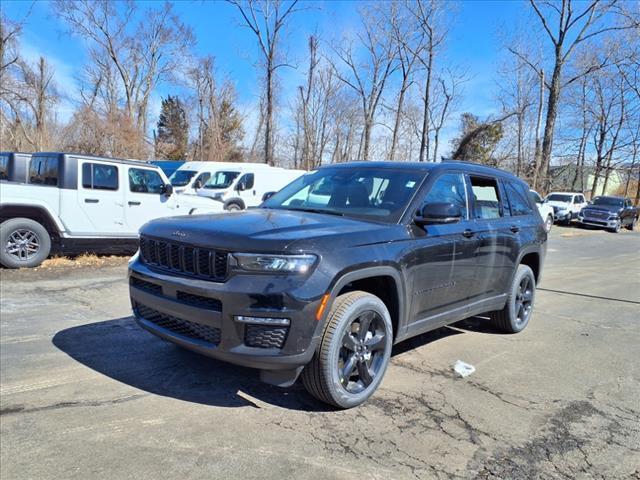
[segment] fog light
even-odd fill
[[[263,325],[267,325],[286,326],[290,325],[290,320],[286,318],[259,317],[247,316],[236,316],[234,317],[237,322],[254,324]]]

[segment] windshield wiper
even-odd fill
[[[300,211],[315,213],[326,214],[340,216],[345,216],[345,214],[338,211],[316,208],[289,208],[289,210]]]

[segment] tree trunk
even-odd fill
[[[534,168],[533,169],[533,188],[538,189],[538,172],[541,159],[541,143],[540,132],[542,116],[544,105],[544,89],[545,85],[544,78],[544,70],[541,69],[539,73],[540,79],[540,90],[539,94],[537,114],[535,136]]]
[[[556,54],[556,63],[553,72],[547,104],[547,111],[542,149],[542,159],[539,170],[538,179],[542,176],[546,192],[549,187],[549,170],[552,152],[554,133],[561,87],[561,77],[562,63],[559,59],[561,54],[558,48]]]
[[[272,126],[273,116],[273,87],[272,83],[273,79],[273,71],[272,67],[273,59],[270,57],[267,68],[266,103],[265,135],[264,156],[264,163],[271,165],[273,165],[272,148],[272,132],[273,124]]]
[[[430,112],[430,97],[432,73],[433,57],[434,56],[432,39],[429,43],[429,52],[427,66],[427,74],[425,86],[425,93],[424,104],[423,121],[420,150],[419,155],[419,161],[424,162],[427,158],[429,150],[429,134]]]
[[[392,137],[392,142],[389,156],[389,160],[394,161],[399,135],[400,126],[401,126],[402,111],[404,100],[405,95],[408,88],[408,76],[404,76],[399,94],[398,102],[398,106],[395,115],[394,127]]]

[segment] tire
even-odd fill
[[[535,299],[535,277],[531,268],[526,265],[521,264],[518,267],[513,279],[508,295],[507,301],[505,306],[502,310],[491,312],[490,317],[492,323],[496,328],[505,333],[518,333],[525,329],[529,322],[532,312]],[[523,291],[523,284],[527,284]]]
[[[568,226],[570,226],[572,221],[572,218],[571,213],[568,217],[563,220],[563,225]]]
[[[33,220],[25,218],[16,218],[5,221],[0,225],[0,263],[7,268],[29,268],[39,266],[48,256],[51,249],[51,239],[50,235],[44,227],[39,223]]]
[[[637,221],[637,217],[634,217],[631,222],[626,227],[627,230],[633,231],[635,228]]]
[[[242,211],[243,209],[241,205],[236,202],[231,202],[226,205],[226,210],[231,212],[238,211]]]
[[[548,234],[551,230],[554,222],[553,220],[553,216],[552,215],[548,215],[544,225],[545,226],[545,230]]]
[[[376,296],[360,291],[354,291],[339,296],[335,301],[326,321],[323,335],[311,361],[302,371],[302,380],[307,391],[318,400],[340,408],[352,408],[365,402],[375,391],[381,382],[389,362],[393,340],[393,331],[390,315],[384,303]],[[363,323],[369,326],[360,334]],[[349,372],[347,377],[343,376],[345,371]]]

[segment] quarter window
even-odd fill
[[[458,173],[448,173],[442,175],[436,179],[424,199],[424,203],[450,203],[459,207],[464,219],[468,218],[467,211],[467,199],[464,176]]]
[[[34,156],[30,162],[29,175],[29,183],[51,186],[58,186],[58,156]]]
[[[84,163],[82,167],[82,185],[84,189],[107,190],[118,190],[119,183],[118,180],[118,170],[116,166],[96,163]]]
[[[130,192],[141,193],[147,193],[158,194],[163,192],[164,187],[164,183],[160,175],[156,171],[145,169],[130,168],[128,173],[129,177]]]
[[[9,177],[9,156],[7,155],[0,155],[0,180],[7,180]]]
[[[500,199],[497,181],[493,179],[481,177],[470,177],[472,194],[473,194],[473,218],[478,219],[493,219],[501,217]]]
[[[532,210],[529,202],[527,196],[523,195],[522,189],[521,189],[514,185],[510,182],[505,182],[505,188],[507,196],[509,201],[511,213],[514,216],[529,215],[532,211]]]

